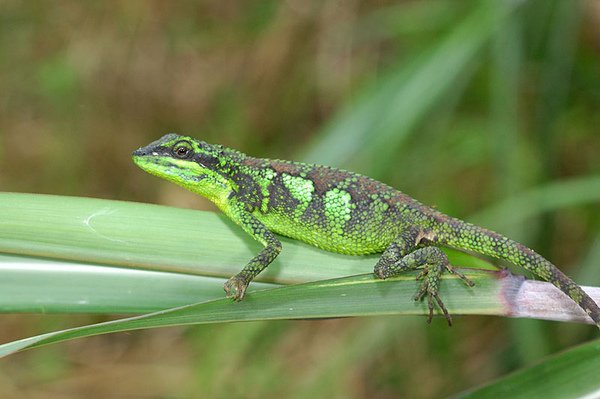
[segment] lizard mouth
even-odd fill
[[[155,152],[149,153],[142,148],[132,153],[132,159],[135,164],[143,170],[153,175],[170,180],[183,185],[187,182],[198,182],[204,179],[206,175],[196,172],[192,166],[196,166],[193,162],[174,159],[170,157],[162,156]]]

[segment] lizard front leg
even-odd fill
[[[281,251],[282,247],[281,243],[277,237],[261,222],[253,215],[241,206],[236,206],[230,214],[233,220],[255,239],[265,246],[255,257],[251,259],[245,267],[237,274],[229,279],[224,285],[224,289],[227,295],[237,301],[243,299],[246,290],[250,282],[276,258]]]
[[[434,300],[442,311],[449,325],[452,325],[452,319],[439,295],[439,282],[442,275],[445,270],[457,275],[470,287],[475,284],[465,276],[454,269],[450,264],[446,254],[440,249],[436,247],[419,247],[422,233],[418,228],[411,228],[400,234],[388,247],[376,265],[374,271],[376,276],[383,279],[401,274],[406,271],[422,268],[422,272],[417,276],[417,280],[423,281],[414,299],[420,300],[427,296],[429,313],[428,322],[429,324],[433,316]]]

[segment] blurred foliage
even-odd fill
[[[488,226],[526,242],[585,284],[599,284],[583,277],[599,275],[600,199],[591,194],[578,201],[579,192],[557,183],[569,178],[593,181],[600,173],[600,8],[595,1],[447,1],[273,0],[238,2],[184,1],[31,2],[4,0],[0,6],[0,190],[46,193],[154,202],[185,207],[210,208],[207,202],[137,170],[130,160],[131,151],[169,131],[185,132],[259,156],[317,160],[367,173],[449,213],[464,218],[510,200],[533,188],[558,187],[565,207],[532,211],[524,224],[504,226],[502,220],[486,219]],[[159,397],[441,397],[472,387],[593,336],[591,328],[556,323],[473,318],[460,318],[450,330],[441,321],[428,327],[421,318],[386,317],[324,321],[251,323],[159,330],[97,337],[24,353],[0,363],[0,397],[100,397],[133,395]],[[2,341],[102,319],[96,317],[3,315]]]

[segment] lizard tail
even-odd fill
[[[436,238],[436,242],[460,249],[464,249],[485,255],[506,260],[531,272],[554,285],[572,299],[589,315],[596,325],[600,328],[600,306],[572,280],[546,259],[531,249],[517,242],[490,230],[441,214],[437,214],[433,216],[435,220],[434,224],[441,227],[433,228]]]

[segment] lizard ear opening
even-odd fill
[[[174,157],[181,159],[186,159],[190,158],[193,154],[193,148],[191,144],[189,142],[185,141],[180,141],[173,146],[172,152]]]

